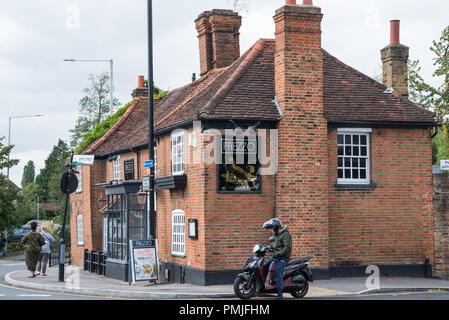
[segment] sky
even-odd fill
[[[10,180],[20,185],[24,165],[30,160],[34,161],[37,173],[43,168],[45,160],[60,138],[69,142],[71,129],[75,126],[83,90],[88,84],[88,75],[109,71],[109,64],[105,62],[63,62],[64,58],[87,59],[114,59],[115,95],[123,105],[131,100],[131,92],[137,85],[138,75],[147,75],[147,0],[0,0],[0,137],[4,137],[7,144],[9,117],[32,115],[45,115],[38,118],[13,119],[11,127],[11,144],[15,145],[10,157],[20,160],[20,164],[10,170]],[[323,48],[347,64],[372,77],[381,73],[380,50],[389,44],[389,20],[401,19],[401,43],[410,47],[410,58],[421,60],[422,75],[426,81],[436,86],[441,82],[433,77],[433,53],[429,50],[433,40],[439,39],[444,28],[448,26],[449,0],[419,0],[314,0],[314,5],[321,7],[324,15],[322,27]],[[199,74],[198,41],[194,21],[202,11],[214,9],[232,9],[232,0],[153,0],[154,50],[154,77],[156,85],[164,89],[173,89],[184,85],[191,81],[192,73]],[[285,4],[285,0],[244,0],[249,6],[240,12],[243,20],[240,36],[242,54],[260,38],[274,38],[274,11]]]

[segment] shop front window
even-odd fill
[[[146,238],[146,228],[145,219],[146,209],[145,211],[147,197],[146,196],[143,198],[143,202],[141,202],[141,195],[129,195],[129,240],[142,240]]]
[[[109,197],[108,216],[108,257],[113,259],[122,260],[127,260],[127,231],[126,216],[125,199],[126,195],[115,195]]]
[[[218,192],[226,192],[247,193],[260,192],[261,187],[260,164],[257,155],[258,151],[257,136],[227,136],[222,138],[221,149],[222,159],[222,163],[218,165]]]
[[[147,229],[147,196],[138,194],[120,194],[116,195],[108,195],[108,209],[103,221],[104,230],[103,237],[104,244],[103,249],[107,254],[107,258],[124,261],[128,260],[128,246],[129,240],[142,240],[146,239]]]

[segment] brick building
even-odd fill
[[[321,9],[308,1],[301,5],[289,0],[274,15],[275,39],[260,39],[244,54],[240,55],[239,32],[242,17],[228,9],[203,12],[195,21],[199,41],[201,76],[198,80],[174,90],[155,104],[157,214],[154,222],[147,212],[148,200],[141,192],[142,178],[148,174],[142,165],[148,158],[148,94],[141,76],[132,103],[120,120],[108,133],[85,149],[82,154],[96,155],[94,166],[82,168],[80,189],[72,198],[72,247],[73,263],[82,266],[84,249],[108,252],[107,276],[125,280],[127,276],[127,241],[157,235],[162,278],[206,285],[231,282],[256,243],[266,242],[268,235],[261,225],[275,215],[289,226],[293,239],[294,255],[313,256],[312,267],[316,276],[322,278],[344,274],[363,275],[367,265],[379,265],[383,274],[424,275],[425,261],[434,264],[434,232],[432,196],[432,128],[437,125],[433,114],[408,100],[407,68],[408,48],[399,43],[399,21],[392,21],[391,43],[380,52],[385,71],[383,85],[338,60],[321,47]],[[189,223],[196,225],[197,237],[189,237]],[[271,154],[268,162],[260,161],[261,153]]]

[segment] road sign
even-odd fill
[[[148,176],[142,178],[142,191],[145,192],[150,192],[150,177]]]
[[[65,194],[69,194],[73,193],[77,190],[78,186],[78,180],[75,174],[73,173],[65,172],[62,177],[61,180],[60,184],[61,192]]]
[[[449,170],[449,160],[440,160],[440,165],[441,171],[444,171]]]
[[[95,156],[91,155],[74,155],[73,160],[73,165],[86,165],[90,166],[93,165]]]
[[[149,160],[144,162],[144,167],[147,168],[153,168],[154,166],[154,162],[153,160]]]

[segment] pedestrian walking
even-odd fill
[[[42,270],[42,276],[46,276],[47,274],[46,273],[47,265],[51,251],[51,243],[55,241],[54,237],[50,234],[48,232],[48,228],[42,225],[41,230],[41,235],[44,237],[45,243],[41,248],[41,251],[39,255],[36,275],[39,275]]]
[[[36,232],[37,226],[37,222],[33,220],[30,224],[31,231],[23,236],[18,246],[25,245],[25,260],[28,271],[32,274],[28,278],[32,278],[36,277],[35,270],[36,272],[36,267],[41,249],[41,248],[45,243],[45,239],[41,234]]]

